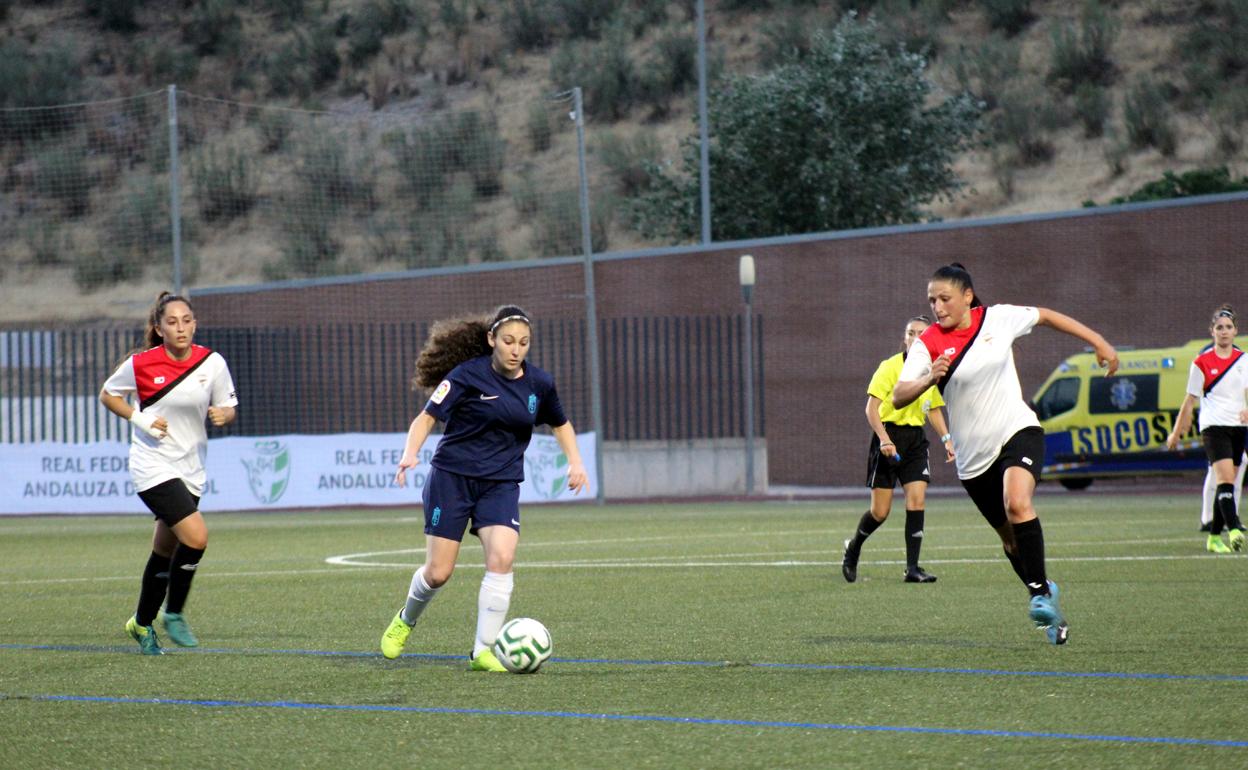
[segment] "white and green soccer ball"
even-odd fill
[[[497,658],[508,671],[521,674],[534,673],[551,656],[552,644],[550,633],[543,624],[533,618],[516,618],[506,623],[500,631],[493,645],[493,652]]]

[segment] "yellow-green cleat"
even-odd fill
[[[126,632],[137,641],[143,655],[163,655],[153,626],[140,626],[133,615],[125,625]]]
[[[507,672],[507,670],[490,649],[485,649],[472,658],[470,666],[471,671],[502,672]]]
[[[1243,530],[1239,529],[1231,529],[1229,532],[1229,538],[1230,548],[1234,551],[1238,552],[1243,550],[1245,545],[1245,536]]]
[[[400,656],[412,629],[402,618],[400,610],[394,617],[381,638],[380,647],[383,656],[388,659],[394,659]]]
[[[1207,536],[1206,551],[1217,554],[1223,554],[1232,553],[1232,549],[1224,543],[1221,536],[1211,534]]]
[[[170,639],[180,647],[196,647],[200,644],[181,613],[175,613],[161,612],[159,617]]]

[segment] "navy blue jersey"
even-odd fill
[[[493,370],[490,356],[481,356],[462,363],[453,369],[436,388],[423,410],[446,424],[445,431],[432,460],[433,466],[459,475],[489,480],[524,481],[523,454],[530,441],[534,425],[541,424],[557,427],[567,423],[551,374],[525,362],[522,376],[512,381]]]

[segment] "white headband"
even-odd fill
[[[494,322],[490,328],[491,335],[499,326],[511,321],[522,321],[531,326],[529,319],[523,315],[509,315]]]

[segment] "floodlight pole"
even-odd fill
[[[707,108],[707,66],[705,8],[705,0],[696,0],[697,27],[698,113],[700,160],[700,193],[701,239],[703,244],[708,244],[712,241],[710,199],[709,156],[709,134]]]
[[[754,258],[749,254],[739,257],[739,280],[742,290],[745,307],[745,320],[743,364],[745,415],[745,450],[746,496],[753,496],[755,489],[754,436],[755,419],[754,388],[753,332],[752,316],[752,296],[756,278]]]
[[[183,275],[180,211],[180,175],[178,145],[178,125],[176,85],[169,85],[167,89],[168,101],[168,109],[170,196],[171,237],[172,241],[172,278],[173,294],[183,295]]]
[[[598,337],[589,201],[585,149],[582,89],[574,86],[572,93],[578,152],[582,247],[584,258],[584,272],[586,303],[587,342],[589,349],[591,411],[595,429],[595,442],[596,500],[599,505],[605,503],[605,481],[603,471],[603,434],[600,355]]]

